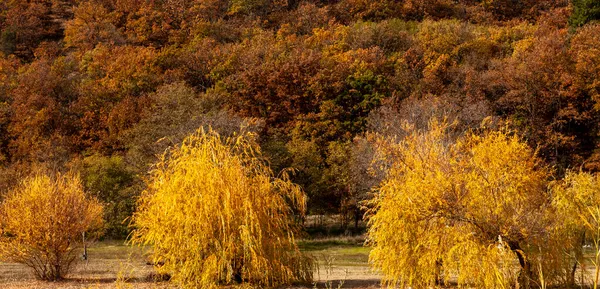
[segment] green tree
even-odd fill
[[[93,155],[83,159],[82,169],[82,179],[86,190],[104,204],[105,236],[115,238],[126,238],[129,232],[127,219],[133,214],[136,195],[136,177],[133,172],[127,165],[122,157],[115,155],[108,157]]]
[[[600,19],[600,2],[593,0],[572,0],[573,12],[569,21],[572,26],[579,27],[584,25],[592,21]]]

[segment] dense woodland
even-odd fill
[[[133,213],[137,196],[144,190],[144,179],[165,150],[177,144],[200,127],[210,127],[225,136],[254,132],[263,154],[275,173],[286,172],[308,195],[308,211],[312,214],[341,214],[350,228],[362,217],[361,202],[380,181],[387,162],[376,157],[376,136],[404,137],[400,122],[407,121],[418,127],[426,127],[431,117],[447,120],[458,133],[480,129],[483,124],[510,129],[521,135],[551,169],[552,178],[561,178],[570,168],[593,172],[600,170],[600,23],[600,2],[593,0],[403,0],[193,0],[0,0],[0,192],[5,192],[34,170],[80,171],[84,187],[104,203],[108,237],[125,237],[129,231],[124,220]]]

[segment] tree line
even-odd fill
[[[120,238],[130,233],[125,220],[134,212],[137,198],[145,188],[144,179],[161,154],[201,127],[210,127],[226,138],[240,132],[240,128],[257,133],[259,145],[275,174],[292,167],[290,178],[308,194],[308,211],[312,214],[342,214],[345,225],[357,224],[364,212],[360,205],[385,175],[386,164],[377,160],[373,134],[405,137],[398,123],[405,119],[424,127],[431,117],[447,117],[462,130],[476,128],[488,116],[519,132],[559,179],[576,167],[592,173],[598,169],[598,114],[600,44],[596,1],[518,1],[436,0],[376,1],[354,0],[328,1],[242,1],[208,0],[197,1],[51,0],[19,1],[0,0],[0,191],[6,192],[35,169],[80,171],[83,187],[105,204],[106,235]]]

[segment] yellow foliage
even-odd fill
[[[474,27],[470,25],[462,23],[456,20],[432,21],[427,20],[420,23],[418,32],[416,37],[424,51],[424,61],[428,66],[437,61],[438,58],[444,55],[451,55],[454,50],[462,43],[469,41],[474,37]]]
[[[165,264],[156,268],[162,273],[171,274],[174,281],[185,288],[213,288],[219,284],[231,284],[239,282],[261,286],[274,286],[299,281],[310,281],[312,276],[312,262],[300,253],[294,239],[297,228],[294,221],[294,214],[304,214],[306,201],[304,193],[284,175],[280,178],[274,177],[272,172],[261,158],[261,153],[251,134],[245,133],[234,138],[222,139],[216,132],[200,130],[186,139],[181,146],[164,155],[147,183],[148,187],[139,201],[139,209],[132,219],[137,228],[133,235],[133,242],[153,245],[153,257],[155,264]]]
[[[36,277],[46,280],[55,280],[63,278],[68,272],[77,257],[77,251],[82,245],[82,233],[87,232],[87,237],[92,238],[98,235],[102,226],[102,215],[103,207],[97,200],[85,194],[78,175],[70,174],[51,176],[40,174],[27,178],[22,181],[21,185],[9,193],[0,207],[0,259],[25,264],[33,269]]]
[[[596,269],[596,273],[593,280],[594,288],[596,288],[599,281],[600,267],[600,175],[583,172],[568,171],[563,180],[555,182],[553,189],[553,204],[556,209],[558,222],[557,223],[557,233],[563,234],[563,247],[575,257],[574,262],[583,263],[583,259],[584,255],[582,246],[588,238],[594,242],[596,254],[592,262]]]
[[[452,280],[458,281],[459,285],[473,286],[477,288],[505,288],[514,285],[521,264],[521,277],[526,276],[530,280],[533,275],[532,257],[546,227],[546,206],[549,196],[545,190],[548,171],[540,165],[533,151],[516,136],[503,131],[485,133],[482,137],[472,133],[456,140],[450,137],[448,124],[432,121],[428,131],[419,131],[407,126],[409,134],[401,143],[390,140],[381,140],[384,155],[392,160],[392,165],[375,198],[370,203],[368,241],[373,247],[369,260],[384,273],[384,283],[392,286],[424,288]]]
[[[567,223],[580,226],[594,231],[599,225],[594,223],[594,219],[591,214],[596,207],[600,207],[600,176],[584,172],[578,172],[568,171],[561,182],[557,182],[553,188],[554,195],[554,204],[562,214],[573,218],[563,220]]]

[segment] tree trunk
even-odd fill
[[[231,263],[233,263],[233,281],[237,284],[239,284],[243,283],[244,279],[243,278],[243,260],[241,259],[237,260],[235,260]]]
[[[510,248],[517,256],[521,267],[521,271],[519,274],[518,281],[519,285],[519,289],[530,289],[531,287],[532,274],[531,265],[524,252],[521,248],[518,242],[509,241],[508,244]]]
[[[442,267],[443,263],[442,259],[438,259],[437,261],[436,259],[436,271],[435,273],[436,277],[436,282],[435,284],[439,286],[444,284],[444,281],[442,277]]]
[[[358,224],[360,220],[360,208],[357,207],[355,210],[354,221],[354,225],[355,233],[358,232]]]
[[[573,263],[571,271],[569,276],[569,280],[568,281],[570,286],[574,287],[576,283],[575,276],[577,271],[579,260],[583,257],[583,253],[582,249],[585,244],[585,231],[583,231],[580,238],[580,247],[575,249],[575,259]]]

